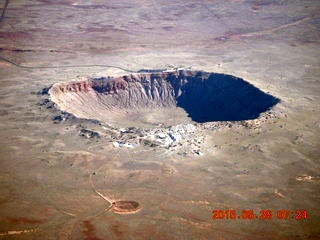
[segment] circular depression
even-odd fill
[[[174,72],[139,73],[116,77],[89,78],[85,80],[54,84],[49,91],[50,97],[58,106],[61,110],[66,111],[80,118],[93,119],[108,123],[126,127],[135,126],[149,126],[161,124],[170,125],[191,122],[203,123],[217,121],[237,121],[254,119],[278,103],[279,99],[260,90],[245,80],[230,75],[197,71],[172,71]]]
[[[122,200],[118,200],[120,201],[115,201],[113,204],[112,211],[119,214],[129,214],[138,212],[141,208],[140,204],[138,202],[134,201]]]

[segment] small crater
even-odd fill
[[[123,200],[119,200],[112,203],[113,205],[112,211],[119,214],[130,214],[138,212],[141,208],[141,206],[138,202],[134,201]]]

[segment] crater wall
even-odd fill
[[[87,118],[114,123],[136,121],[144,121],[156,124],[162,123],[175,124],[193,121],[200,123],[214,121],[237,121],[257,118],[261,113],[266,111],[279,102],[278,98],[265,93],[242,79],[229,75],[196,71],[176,71],[172,72],[146,73],[138,73],[114,78],[110,77],[90,78],[80,81],[72,81],[68,83],[58,83],[53,85],[49,92],[52,99],[62,110],[69,112],[80,118]]]

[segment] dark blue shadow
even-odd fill
[[[177,105],[185,110],[193,121],[200,123],[215,121],[237,121],[253,119],[257,118],[262,113],[268,110],[280,101],[279,99],[262,91],[240,78],[229,75],[212,73],[199,72],[192,76],[185,76],[181,73],[178,78],[171,76],[169,80],[174,88],[177,99]]]

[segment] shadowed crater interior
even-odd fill
[[[266,111],[279,102],[280,100],[262,91],[240,78],[229,75],[213,73],[208,74],[208,73],[199,72],[191,77],[187,77],[181,76],[182,79],[187,79],[182,84],[178,82],[173,78],[171,82],[174,87],[177,105],[186,111],[193,121],[203,123],[201,122],[220,121],[237,121],[257,118],[261,113]]]
[[[204,72],[200,71],[182,71],[137,73],[119,77],[112,77],[90,78],[85,80],[54,84],[49,91],[52,99],[63,110],[70,112],[79,117],[94,119],[111,123],[127,122],[130,126],[136,121],[158,124],[162,122],[169,124],[175,124],[192,120],[199,123],[218,121],[237,121],[257,118],[261,113],[266,111],[279,102],[278,98],[265,93],[242,79],[230,75]]]

